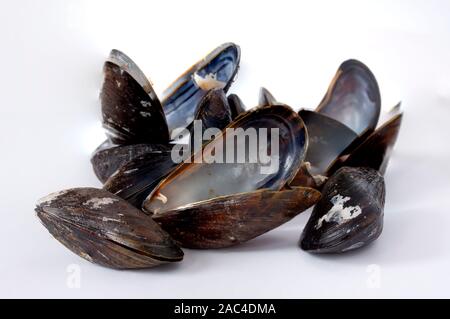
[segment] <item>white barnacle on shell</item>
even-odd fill
[[[331,202],[333,205],[329,211],[323,216],[319,219],[315,227],[317,230],[321,227],[324,221],[327,222],[334,222],[340,224],[344,223],[360,215],[362,211],[359,205],[355,206],[350,206],[344,207],[344,204],[352,198],[348,197],[343,197],[342,195],[338,194],[332,198]]]

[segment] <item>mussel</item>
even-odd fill
[[[189,126],[190,136],[190,144],[194,152],[200,149],[200,148],[203,143],[203,133],[210,128],[220,131],[226,127],[232,120],[232,113],[225,92],[221,89],[210,89],[204,96],[199,103],[197,112],[195,116],[194,124]],[[196,136],[199,143],[195,143]]]
[[[92,188],[74,188],[51,194],[45,197],[38,202],[35,210],[42,223],[55,238],[74,253],[91,262],[109,267],[123,269],[151,267],[166,263],[181,261],[183,257],[183,252],[165,232],[149,217],[120,198],[104,190]]]
[[[381,102],[379,88],[374,76],[367,66],[356,60],[347,60],[340,66],[324,98],[315,111],[301,110],[299,112],[307,127],[310,140],[309,146],[305,161],[311,164],[309,168],[301,170],[290,185],[297,186],[303,186],[311,181],[311,176],[315,179],[328,177],[341,167],[346,166],[356,167],[361,166],[371,167],[380,171],[383,175],[386,168],[390,151],[395,143],[400,127],[402,116],[399,105],[389,113],[390,119],[383,124],[375,131],[380,115]]]
[[[266,88],[262,87],[260,88],[258,104],[261,106],[277,104],[277,102],[275,98]]]
[[[234,94],[230,94],[227,98],[231,112],[232,118],[233,120],[237,118],[238,116],[244,112],[245,112],[246,108],[244,104],[238,95]]]
[[[173,147],[169,144],[141,144],[119,145],[114,145],[111,141],[107,140],[98,147],[94,152],[91,158],[91,163],[94,169],[96,175],[102,183],[105,183],[107,179],[127,163],[145,154],[153,154],[158,157],[160,153],[169,152]]]
[[[339,168],[344,166],[359,167],[370,167],[384,174],[386,170],[392,150],[396,142],[399,133],[403,115],[400,109],[400,103],[387,114],[388,119],[383,123],[370,135],[349,154],[345,154],[335,161],[331,168],[329,170],[329,174],[334,172]]]
[[[316,112],[306,110],[302,110],[298,113],[303,120],[307,128],[309,137],[309,145],[305,160],[311,164],[311,173],[314,175],[326,175],[329,167],[342,152],[358,137],[356,133],[343,124],[333,119]]]
[[[234,245],[251,239],[285,222],[314,204],[320,197],[320,193],[314,189],[301,187],[290,190],[281,190],[295,175],[302,163],[307,145],[307,135],[305,127],[299,116],[286,105],[274,105],[254,109],[232,122],[222,134],[207,144],[187,162],[180,165],[165,179],[157,186],[144,202],[143,209],[150,214],[184,247],[197,248],[219,248]],[[269,154],[278,162],[275,167],[269,167],[261,161],[260,152],[249,149],[259,143],[267,143]],[[264,131],[270,134],[262,140],[246,142],[247,129]],[[235,161],[236,152],[245,150],[244,161]],[[227,163],[226,159],[229,155],[232,148],[232,161]],[[226,153],[223,150],[223,144],[227,145]],[[211,161],[212,158],[219,159],[218,162]],[[254,155],[257,161],[250,161]]]
[[[233,81],[239,68],[240,56],[240,47],[233,43],[225,43],[218,47],[190,68],[179,78],[164,91],[162,101],[170,132],[174,132],[175,129],[185,128],[193,121],[196,114],[199,103],[208,90],[216,88],[222,89],[227,92]]]
[[[165,150],[157,152],[149,152],[137,157],[126,163],[112,175],[108,179],[102,188],[126,200],[134,206],[140,209],[143,201],[158,183],[172,171],[178,163],[172,159],[172,150]]]
[[[380,91],[375,77],[368,67],[360,61],[352,59],[346,61],[341,64],[332,81],[324,97],[316,109],[317,112],[332,118],[342,123],[355,132],[357,135],[362,136],[372,132],[376,126],[380,115],[381,103]]]
[[[119,144],[154,143],[165,144],[169,142],[169,132],[162,106],[151,85],[142,72],[132,60],[123,53],[117,50],[112,50],[108,59],[104,65],[104,81],[100,96],[103,120],[103,125],[106,130],[107,134],[113,143]]]
[[[154,215],[154,219],[170,234],[174,240],[184,247],[205,249],[226,247],[245,242],[281,225],[315,204],[320,199],[320,192],[314,189],[305,187],[296,187],[279,191],[263,190],[217,197],[187,205],[178,208],[161,214]]]
[[[279,190],[294,177],[304,158],[308,142],[306,129],[301,119],[290,107],[282,105],[276,105],[254,109],[230,124],[224,132],[206,145],[187,162],[181,164],[164,180],[157,187],[144,202],[145,211],[156,214],[185,205],[219,196],[252,191],[263,188]],[[263,159],[257,150],[258,143],[266,143],[268,155],[272,152],[274,156]],[[258,131],[265,134],[264,138],[258,139]]]
[[[300,247],[304,250],[314,253],[339,253],[352,250],[364,246],[378,238],[382,231],[383,225],[385,194],[385,188],[384,179],[378,171],[370,168],[360,168],[342,167],[325,183],[322,193],[322,197],[314,208],[300,239]]]

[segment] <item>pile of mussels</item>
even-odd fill
[[[132,60],[120,51],[113,50],[104,65],[104,81],[100,96],[103,120],[108,139],[95,150],[91,160],[95,173],[104,185],[102,189],[92,188],[73,188],[48,195],[39,201],[36,208],[37,216],[52,235],[70,250],[89,261],[113,268],[143,268],[183,260],[183,252],[180,247],[206,249],[227,247],[248,241],[281,225],[310,207],[315,206],[300,239],[299,248],[314,253],[340,253],[364,246],[378,238],[382,231],[385,188],[383,177],[391,150],[397,138],[402,118],[399,105],[393,108],[382,123],[378,125],[380,114],[380,92],[374,76],[364,64],[355,60],[347,60],[340,66],[323,99],[315,111],[306,110],[294,111],[287,105],[279,102],[263,87],[260,92],[259,105],[247,111],[237,94],[226,95],[239,69],[240,48],[231,42],[220,46],[190,68],[158,98],[147,78]],[[278,169],[263,175],[259,169],[262,163],[212,163],[194,160],[211,154],[216,147],[230,139],[227,128],[242,128],[241,135],[249,128],[268,129],[277,128],[279,133]],[[177,129],[192,132],[194,120],[201,120],[203,130],[217,127],[220,132],[191,152],[193,139],[177,137]],[[181,143],[189,144],[187,148],[181,148],[185,161],[178,164],[171,158],[173,147]]]

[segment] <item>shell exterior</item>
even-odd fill
[[[246,108],[244,104],[237,94],[231,94],[227,97],[231,112],[232,118],[233,120],[237,118],[240,114],[245,112]]]
[[[102,109],[103,125],[111,141],[117,144],[158,143],[164,144],[169,142],[169,133],[164,113],[160,102],[148,81],[132,60],[119,51],[113,50],[110,55],[109,60],[104,63],[104,80],[100,96]]]
[[[202,136],[205,131],[209,128],[217,129],[220,131],[230,124],[232,120],[231,112],[225,92],[221,89],[210,89],[202,99],[199,104],[198,110],[194,120],[201,121],[201,130]],[[193,133],[194,125],[190,126],[191,141],[191,145],[193,146],[195,137]],[[198,147],[201,147],[202,142]]]
[[[323,188],[321,200],[316,204],[300,239],[300,247],[304,250],[315,253],[339,253],[362,247],[378,238],[382,231],[383,225],[383,215],[385,196],[385,186],[383,177],[379,172],[370,168],[357,168],[343,167],[336,172],[327,182]]]
[[[399,133],[403,115],[402,112],[394,115],[374,132],[363,142],[350,153],[350,155],[344,157],[344,159],[338,161],[331,167],[330,172],[334,172],[339,168],[344,166],[357,167],[369,167],[379,171],[380,173],[384,175],[389,161],[390,155],[395,144]]]
[[[120,198],[106,191],[93,188],[74,188],[49,195],[38,202],[36,209],[37,216],[52,235],[65,246],[76,254],[87,260],[104,266],[121,269],[153,267],[165,263],[181,261],[183,257],[183,252],[163,230],[150,218]]]
[[[278,104],[275,98],[266,88],[262,87],[261,86],[259,93],[259,99],[258,104],[261,106]]]
[[[178,128],[186,128],[193,121],[198,109],[199,103],[208,90],[215,88],[220,88],[227,92],[237,73],[239,67],[240,57],[240,48],[236,44],[230,43],[225,43],[218,47],[201,60],[195,64],[189,69],[169,87],[165,90],[162,103],[167,120],[170,132]]]
[[[294,178],[304,158],[308,140],[306,129],[298,114],[289,107],[284,105],[275,105],[267,107],[261,107],[247,112],[229,125],[220,135],[206,145],[187,162],[181,164],[165,179],[158,186],[144,202],[144,209],[151,213],[158,213],[177,208],[181,206],[216,197],[239,193],[243,193],[265,188],[277,191]],[[278,149],[279,158],[269,156],[264,164],[256,147],[258,143],[267,143],[268,154],[275,150],[272,139],[278,142]],[[260,133],[258,141],[246,139],[247,133],[254,132],[255,137],[260,129],[266,130],[266,135]],[[225,159],[231,154],[230,149],[234,150],[232,161]],[[225,143],[227,151],[222,151]],[[241,161],[237,161],[236,156],[240,157]]]
[[[96,175],[102,183],[105,183],[108,178],[124,165],[142,155],[149,153],[158,153],[171,151],[171,146],[163,144],[142,144],[120,145],[116,145],[107,140],[98,147],[94,152],[91,158],[91,163]]]
[[[380,115],[381,103],[380,91],[375,77],[368,67],[361,62],[356,60],[347,60],[341,64],[326,93],[323,99],[316,110],[318,112],[334,119],[344,124],[355,132],[359,136],[370,134],[375,129]]]
[[[305,160],[311,164],[311,174],[316,175],[325,175],[330,166],[353,141],[358,137],[357,134],[341,123],[331,118],[316,112],[305,110],[300,110],[299,114],[307,127],[309,139],[309,144]]]
[[[286,222],[316,203],[320,197],[320,192],[313,189],[300,187],[281,191],[261,190],[240,194],[219,197],[185,206],[153,217],[181,246],[189,248],[224,248],[245,242],[277,227]]]
[[[176,167],[177,163],[172,160],[172,152],[168,150],[166,151],[152,152],[146,153],[128,162],[113,174],[104,184],[104,189],[126,200],[136,207],[140,208],[144,200],[161,180],[165,177]]]
[[[298,172],[295,177],[289,184],[289,186],[294,186],[298,187],[299,186],[308,187],[316,189],[321,189],[324,183],[327,179],[327,177],[325,176],[319,175],[315,175],[311,173],[311,164],[308,162],[303,162]]]

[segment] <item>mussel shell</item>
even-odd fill
[[[339,253],[355,249],[364,246],[378,238],[382,231],[383,225],[383,215],[385,196],[385,186],[383,177],[379,172],[370,168],[357,168],[343,167],[336,172],[327,182],[323,188],[321,200],[315,206],[300,239],[300,247],[304,250],[315,253]]]
[[[113,50],[108,61],[104,63],[104,80],[100,96],[102,109],[103,125],[107,132],[107,134],[113,143],[118,144],[157,143],[165,144],[169,142],[169,133],[164,113],[160,102],[148,81],[131,59],[126,56],[117,50]]]
[[[51,234],[60,242],[74,253],[89,261],[108,267],[123,269],[136,268],[147,268],[170,262],[182,261],[183,252],[163,230],[150,218],[120,198],[103,190],[92,188],[75,188],[48,195],[37,203],[36,212],[38,217]]]
[[[201,133],[202,133],[209,128],[216,128],[219,130],[221,130],[231,123],[232,119],[231,111],[228,102],[225,92],[221,89],[210,89],[207,93],[202,99],[199,104],[198,110],[194,120],[201,121]],[[191,146],[195,145],[194,144],[194,137],[193,131],[194,127],[193,124],[190,128],[191,140]]]
[[[305,160],[311,164],[311,174],[316,175],[325,175],[329,168],[329,167],[354,140],[358,137],[357,134],[343,124],[322,114],[316,112],[305,110],[300,110],[299,115],[303,120],[307,128],[309,139],[309,144]]]
[[[98,147],[94,152],[91,158],[91,162],[96,175],[102,183],[105,183],[108,178],[119,169],[128,162],[146,153],[156,153],[167,152],[171,150],[171,146],[167,144],[142,144],[120,145],[116,145],[107,140]]]
[[[293,179],[303,161],[308,141],[306,129],[300,117],[289,107],[285,105],[273,105],[275,106],[261,107],[247,112],[229,125],[222,134],[206,145],[187,162],[181,164],[164,180],[157,187],[144,202],[144,208],[147,212],[156,213],[174,209],[181,206],[216,197],[253,191],[259,189],[267,188],[273,190],[279,190],[287,183]],[[246,137],[248,132],[253,131],[257,133],[259,129],[267,129],[267,143],[268,155],[272,150],[272,128],[278,130],[278,137],[279,153],[271,155],[266,165],[262,163],[260,155],[255,158],[254,149],[250,151],[249,147],[258,147],[255,141],[247,141]],[[212,153],[218,153],[217,157],[223,159],[230,154],[223,150],[223,144],[227,144],[230,150],[231,141],[235,141],[237,135],[239,142],[234,142],[234,162],[230,163],[225,160],[221,163],[210,161]],[[241,163],[236,162],[237,151],[245,155],[245,160]],[[251,162],[248,156],[252,156],[258,161]],[[232,134],[228,128],[239,129]],[[259,142],[261,142],[264,134],[260,134]],[[270,165],[278,163],[277,167]],[[279,159],[274,156],[279,154]],[[269,166],[274,169],[270,171]]]
[[[233,121],[235,119],[241,114],[245,112],[246,108],[244,104],[237,94],[231,94],[227,97]]]
[[[124,199],[136,207],[140,208],[144,200],[161,180],[165,177],[176,167],[177,163],[172,160],[172,152],[168,150],[166,151],[154,152],[146,153],[128,162],[113,174],[104,184],[104,189]]]
[[[154,98],[156,98],[156,95],[149,80],[142,71],[135,63],[134,61],[125,54],[119,50],[113,49],[110,53],[109,58],[108,56],[108,61],[115,64],[130,75],[133,79],[137,81],[141,87],[145,90],[145,92]]]
[[[395,115],[381,126],[374,132],[361,144],[347,156],[344,157],[344,159],[336,161],[329,171],[331,173],[344,166],[357,167],[369,167],[379,171],[383,176],[385,172],[389,161],[390,155],[398,137],[403,115],[404,114],[400,113]]]
[[[356,60],[347,60],[341,64],[326,93],[323,99],[317,108],[316,111],[334,119],[344,124],[359,135],[363,135],[368,134],[374,130],[377,124],[380,115],[381,103],[380,91],[375,77],[368,67],[361,62]]]
[[[299,186],[308,187],[316,189],[320,189],[323,185],[327,178],[325,176],[319,175],[315,175],[311,173],[311,164],[308,162],[303,162],[298,172],[294,178],[289,184],[289,186],[294,186],[298,187]]]
[[[224,248],[245,242],[277,227],[286,222],[313,205],[320,199],[320,192],[313,189],[300,187],[281,191],[260,190],[252,192],[219,197],[185,206],[181,208],[156,215],[153,217],[170,236],[183,247],[204,249],[211,248]]]
[[[261,87],[259,92],[259,96],[258,103],[260,106],[271,105],[277,104],[277,102],[275,98],[266,88],[262,87]]]
[[[240,48],[236,44],[230,43],[225,43],[214,50],[203,59],[195,64],[170,86],[164,91],[162,102],[170,132],[177,128],[185,128],[193,121],[198,108],[199,102],[209,89],[216,88],[222,88],[225,92],[228,90],[236,75],[239,67],[240,57]]]

